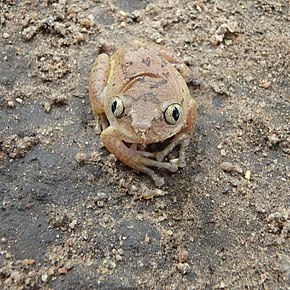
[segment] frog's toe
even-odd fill
[[[95,122],[96,123],[95,127],[95,131],[98,135],[101,134],[102,130],[102,127],[100,122],[99,119],[96,119]]]
[[[155,156],[156,160],[160,162],[163,161],[166,156],[166,153],[168,152],[161,151],[156,153],[155,152]]]
[[[165,182],[164,183],[164,178],[161,177],[156,174],[155,173],[154,171],[149,168],[144,166],[140,168],[142,172],[143,172],[147,174],[152,178],[154,182],[157,187],[161,187]]]
[[[184,168],[186,165],[186,163],[184,159],[182,158],[178,158],[170,160],[171,163],[175,164],[180,168]]]
[[[164,178],[160,177],[156,175],[153,177],[152,175],[151,177],[154,181],[154,182],[157,187],[162,187],[160,186],[164,185],[165,181],[164,183]]]

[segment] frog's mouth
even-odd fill
[[[139,81],[141,81],[146,77],[159,78],[163,78],[163,77],[159,75],[154,73],[144,72],[142,73],[137,74],[133,76],[129,79],[129,80],[124,86],[121,91],[121,94],[125,93],[125,92],[133,86],[133,84]]]

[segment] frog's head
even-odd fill
[[[117,95],[108,98],[109,103],[105,104],[106,110],[106,114],[111,126],[115,127],[125,142],[134,143],[147,144],[161,142],[173,136],[181,130],[185,123],[188,111],[187,105],[188,105],[189,94],[188,89],[185,83],[185,88],[179,89],[175,86],[169,85],[165,79],[148,76],[143,76],[135,79],[126,85],[126,87]]]

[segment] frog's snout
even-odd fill
[[[149,130],[151,126],[151,122],[150,122],[147,120],[141,120],[143,119],[136,121],[132,121],[132,127],[136,133],[145,133]]]

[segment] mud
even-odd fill
[[[1,289],[288,289],[290,285],[290,257],[289,230],[290,226],[289,171],[289,2],[269,0],[239,1],[132,1],[83,0],[9,1],[0,2],[0,281]],[[187,153],[187,167],[175,173],[160,172],[167,182],[158,190],[149,177],[136,172],[122,164],[106,151],[94,130],[88,97],[88,76],[95,58],[101,52],[110,52],[134,39],[140,39],[163,45],[176,51],[189,65],[200,85],[191,88],[192,95],[198,102],[198,123]]]

